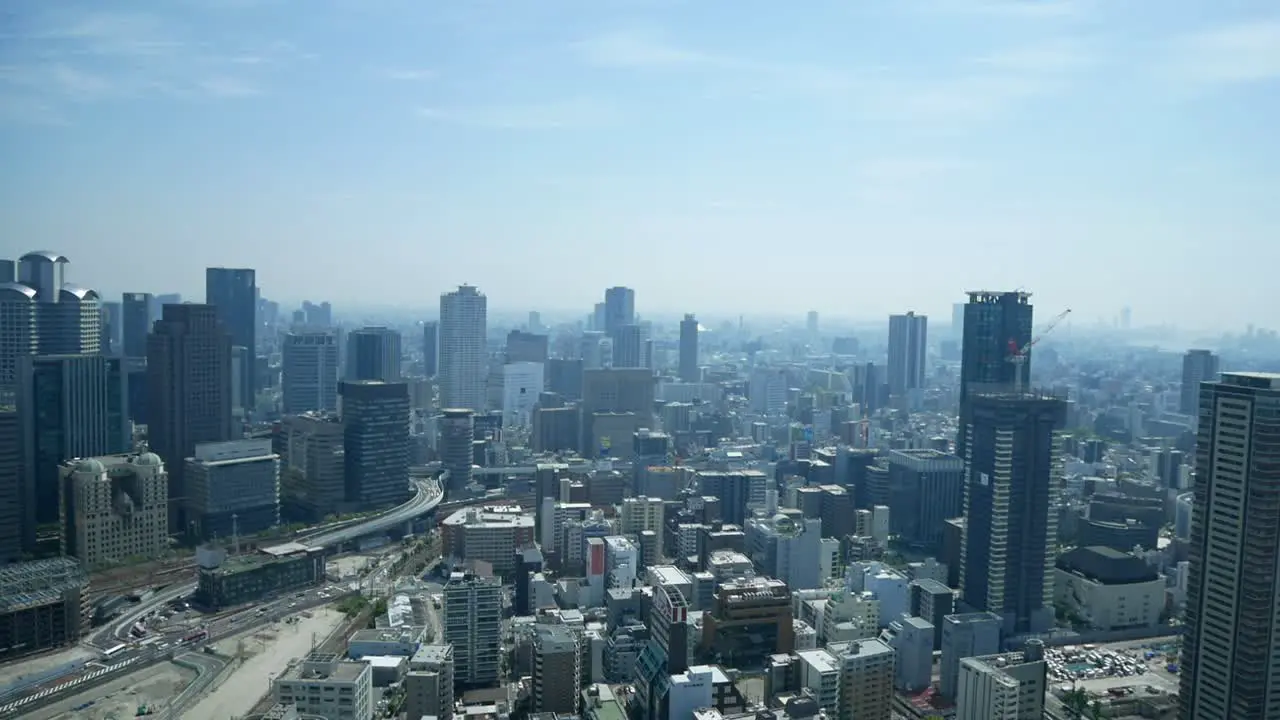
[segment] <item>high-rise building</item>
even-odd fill
[[[505,350],[505,362],[509,364],[521,362],[546,363],[548,356],[548,336],[520,330],[513,330],[508,333]]]
[[[68,258],[57,253],[40,250],[23,256],[17,263],[17,282],[0,283],[0,402],[12,402],[16,388],[19,357],[39,354],[98,354],[101,350],[101,301],[94,291],[73,285],[65,281]]]
[[[582,454],[593,457],[600,448],[597,442],[601,436],[597,431],[596,424],[601,414],[609,414],[630,417],[632,427],[622,435],[613,435],[621,441],[623,437],[631,437],[635,431],[645,427],[652,427],[655,384],[652,372],[644,368],[627,369],[601,369],[584,371],[581,409],[582,443],[580,449]]]
[[[889,321],[889,330],[887,376],[891,395],[905,397],[912,393],[917,393],[924,389],[927,346],[927,317],[909,312],[904,315],[891,315]]]
[[[151,449],[163,458],[178,458],[167,465],[169,476],[170,532],[183,532],[186,528],[183,509],[185,496],[185,458],[192,457],[197,443],[226,441],[237,436],[232,427],[232,339],[218,319],[216,308],[207,304],[163,305],[161,319],[156,322],[147,343],[147,364],[148,438]]]
[[[122,355],[122,305],[118,302],[101,301],[100,306],[100,352],[109,355]]]
[[[409,477],[409,437],[410,405],[407,384],[402,382],[389,383],[370,380],[344,381],[340,386],[344,432],[346,495],[347,501],[366,509],[384,508],[406,502],[410,496]]]
[[[628,324],[616,328],[613,334],[613,356],[612,368],[636,368],[645,367],[644,358],[644,333],[642,327],[637,324]]]
[[[345,481],[344,427],[339,417],[332,413],[307,413],[282,417],[279,434],[281,461],[281,498],[283,508],[297,516],[313,521],[317,521],[343,510],[346,502]]]
[[[291,415],[312,411],[335,411],[337,407],[339,368],[339,357],[336,334],[324,331],[301,331],[286,334],[283,339],[281,384],[282,388],[282,409],[284,414]]]
[[[439,323],[435,321],[425,321],[423,325],[423,353],[424,357],[423,366],[424,374],[428,377],[435,377],[438,371],[439,347]]]
[[[255,368],[257,349],[257,314],[258,296],[255,270],[246,268],[228,268],[212,267],[206,269],[206,304],[214,307],[218,318],[231,338],[232,345],[245,348],[245,353],[241,362],[239,382],[240,394],[243,406],[252,409],[255,405],[254,399],[257,388]]]
[[[399,333],[386,327],[366,327],[350,332],[347,337],[346,372],[344,378],[349,381],[370,380],[386,382],[398,382],[401,378],[401,362],[402,358],[401,337]]]
[[[827,650],[837,659],[839,670],[839,680],[837,684],[840,696],[838,704],[840,720],[860,720],[864,718],[879,720],[888,720],[892,715],[897,657],[893,648],[880,639],[866,639],[848,642],[829,643]]]
[[[983,386],[1013,386],[1020,372],[1022,388],[1029,386],[1030,372],[1030,352],[1022,363],[1011,362],[1012,350],[1025,348],[1032,338],[1033,307],[1030,302],[1030,293],[1016,292],[971,291],[964,311],[962,356],[960,386],[960,430],[956,440],[957,456],[965,457],[965,429],[968,424],[968,399],[972,391]]]
[[[1062,432],[1066,418],[1066,404],[1061,399],[1028,392],[982,392],[969,397],[970,413],[964,432],[967,439],[965,505],[965,522],[961,552],[961,585],[965,603],[973,609],[1000,614],[1006,635],[1045,632],[1054,625],[1054,592],[1053,549],[1057,541],[1058,507],[1062,481]]]
[[[1194,499],[1179,692],[1180,720],[1269,720],[1280,715],[1280,625],[1276,612],[1280,578],[1275,569],[1280,561],[1280,373],[1223,373],[1219,382],[1200,385]]]
[[[699,323],[693,314],[686,314],[680,324],[679,349],[679,377],[684,382],[701,382],[701,373],[698,363],[699,359],[698,340]]]
[[[534,626],[532,689],[532,712],[537,713],[553,713],[576,716],[580,706],[579,685],[582,673],[582,657],[575,633],[566,625],[541,623]]]
[[[34,526],[25,522],[32,502],[28,495],[28,483],[14,481],[23,475],[21,446],[22,436],[19,414],[13,406],[0,404],[0,478],[9,478],[4,482],[0,482],[0,566],[20,561],[25,550],[35,546]],[[31,537],[24,536],[27,531],[32,533]]]
[[[604,314],[604,327],[596,329],[603,329],[610,337],[615,336],[618,330],[624,326],[635,323],[635,290],[626,287],[616,286],[607,289],[605,293]]]
[[[956,704],[956,720],[1039,720],[1044,717],[1045,701],[1048,679],[1043,642],[1032,638],[1023,651],[961,659]]]
[[[32,486],[26,493],[34,502],[25,521],[34,525],[23,534],[34,538],[34,526],[58,523],[62,505],[61,500],[59,467],[65,460],[123,453],[131,448],[131,426],[128,419],[127,381],[121,358],[98,355],[53,356],[30,356],[21,358],[17,406],[22,422],[25,478]]]
[[[807,333],[811,336],[816,336],[819,332],[819,312],[812,310],[807,312],[806,321],[806,327]]]
[[[260,533],[278,525],[280,521],[280,457],[273,451],[271,439],[242,439],[225,442],[198,443],[192,457],[187,458],[185,472],[186,496],[184,502],[189,532],[193,539],[206,540],[235,537]]]
[[[503,590],[500,582],[494,578],[480,576],[470,572],[454,572],[443,589],[443,640],[454,647],[454,683],[462,689],[496,687],[500,680],[500,664],[502,629]]]
[[[1202,349],[1187,350],[1183,357],[1181,391],[1180,395],[1179,412],[1186,415],[1198,416],[1200,408],[1199,403],[1201,382],[1216,381],[1219,371],[1219,357],[1210,351]]]
[[[124,293],[122,297],[121,324],[122,328],[123,354],[127,357],[145,357],[147,339],[151,326],[152,307],[155,301],[151,293]]]
[[[445,408],[440,423],[440,441],[442,468],[448,473],[445,489],[447,493],[457,493],[462,491],[471,483],[473,463],[474,412],[466,408]]]
[[[440,302],[439,365],[440,377],[440,399],[442,407],[465,408],[480,411],[486,410],[486,382],[488,366],[487,345],[487,298],[473,286],[463,285],[453,292],[442,294]]]

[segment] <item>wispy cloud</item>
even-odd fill
[[[380,73],[389,80],[408,82],[417,82],[435,79],[438,75],[435,71],[427,69],[394,68],[385,70]]]
[[[1173,42],[1169,72],[1176,78],[1198,84],[1226,84],[1258,82],[1280,78],[1280,18],[1220,27],[1180,37]]]
[[[497,105],[477,107],[425,107],[417,109],[416,114],[429,121],[500,130],[553,130],[589,127],[606,124],[615,119],[616,115],[610,107],[589,99],[571,99],[562,101],[539,103]]]

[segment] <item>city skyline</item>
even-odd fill
[[[17,251],[55,247],[97,277],[76,276],[111,297],[138,289],[129,278],[148,273],[196,298],[204,267],[256,267],[269,296],[300,299],[328,286],[333,303],[404,304],[466,282],[487,289],[499,307],[591,307],[602,283],[632,286],[649,313],[841,310],[872,318],[913,308],[936,316],[968,288],[1030,288],[1044,309],[1073,307],[1081,318],[1110,317],[1127,304],[1150,323],[1276,325],[1266,272],[1280,251],[1268,236],[1280,219],[1272,203],[1280,145],[1266,127],[1280,65],[1280,15],[1260,0],[1221,5],[1175,0],[1154,16],[1140,7],[1088,1],[920,0],[855,8],[836,2],[811,2],[800,15],[772,5],[733,14],[725,5],[664,0],[555,1],[511,7],[472,3],[431,9],[401,0],[317,4],[304,19],[274,0],[137,2],[127,14],[83,2],[28,5],[16,11],[0,79],[6,169],[0,173],[0,203]],[[362,285],[342,282],[355,266],[383,268],[389,281]],[[290,272],[270,272],[282,256],[290,259]]]

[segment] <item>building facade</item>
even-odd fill
[[[488,366],[487,345],[487,298],[474,287],[463,285],[453,292],[442,294],[440,302],[439,352],[440,398],[442,407],[465,408],[483,412],[486,408],[486,383]]]
[[[168,550],[168,478],[162,458],[152,452],[136,455],[118,455],[67,461],[60,468],[60,480],[64,486],[61,523],[63,531],[65,554],[76,558],[88,570],[156,558]]]

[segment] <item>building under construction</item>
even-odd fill
[[[86,590],[89,579],[74,558],[60,557],[49,559],[12,564],[0,568],[0,662],[51,649],[78,643],[82,630],[89,627],[90,608]]]

